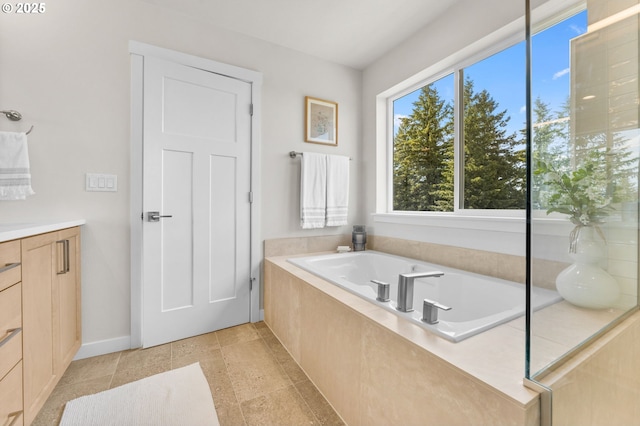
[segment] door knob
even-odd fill
[[[173,216],[171,215],[162,215],[157,211],[151,211],[147,213],[147,217],[149,222],[159,222],[160,218],[170,218]]]

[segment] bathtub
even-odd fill
[[[363,252],[340,253],[291,258],[287,261],[424,328],[452,342],[458,342],[464,339],[521,316],[525,314],[525,286],[517,283],[402,257],[374,251],[361,251]],[[396,308],[398,274],[419,271],[444,271],[443,277],[416,278],[414,287],[413,312],[399,312]],[[536,310],[560,301],[562,297],[554,290],[532,287],[532,309]],[[435,324],[427,324],[421,320],[424,299],[429,299],[452,308],[447,311],[438,311],[439,321]],[[371,279],[390,283],[389,302],[376,301],[378,287]]]

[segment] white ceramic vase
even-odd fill
[[[575,262],[561,272],[556,279],[556,287],[559,293],[564,299],[573,304],[582,307],[594,309],[602,309],[612,307],[619,297],[619,288],[615,279],[600,266],[605,258],[605,242],[592,226],[584,226],[577,230],[578,234],[572,250],[570,250],[570,255]]]

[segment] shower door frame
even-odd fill
[[[244,81],[250,83],[252,108],[251,129],[250,177],[252,200],[250,207],[250,247],[251,291],[250,322],[262,321],[264,314],[260,307],[261,284],[262,280],[260,267],[263,255],[262,246],[260,242],[260,207],[261,193],[260,189],[261,99],[262,73],[191,55],[130,40],[129,49],[131,60],[131,144],[130,167],[131,178],[130,193],[131,303],[131,331],[129,348],[137,348],[142,346],[142,279],[143,272],[142,257],[142,222],[141,218],[143,194],[143,82],[144,56],[151,56]]]

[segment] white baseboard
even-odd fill
[[[77,360],[106,354],[131,349],[131,339],[129,335],[116,338],[82,344],[75,357],[73,361]]]
[[[73,360],[77,360],[106,354],[131,349],[131,336],[123,336],[117,338],[82,344]],[[264,308],[259,311],[259,321],[264,321]]]

